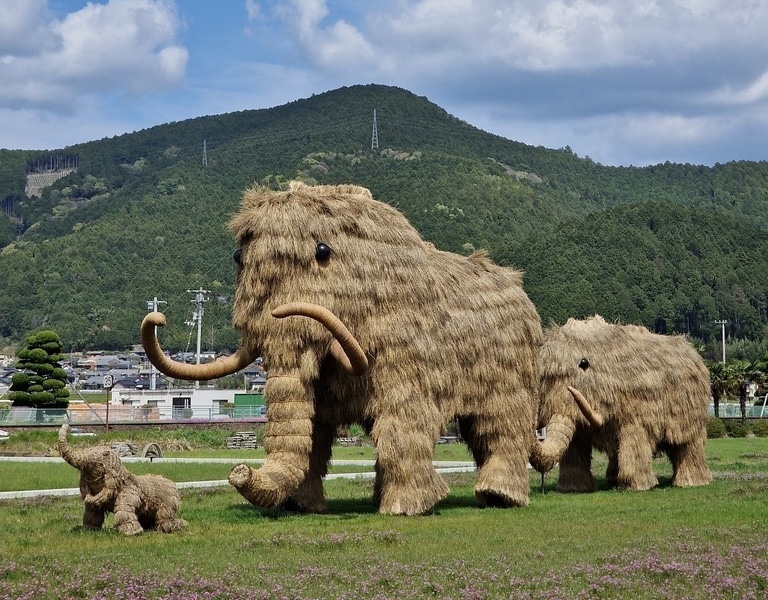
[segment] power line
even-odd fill
[[[165,301],[158,300],[156,296],[151,300],[146,302],[148,312],[157,312],[160,304],[167,304],[167,302]],[[150,360],[150,390],[156,390],[157,372],[154,365]],[[155,339],[157,339],[157,326],[155,326]]]
[[[187,293],[195,294],[195,298],[189,302],[195,305],[192,321],[186,323],[191,326],[196,324],[197,326],[196,364],[200,365],[201,343],[201,332],[202,320],[204,312],[203,304],[208,301],[207,295],[211,291],[200,288],[196,290],[187,290]],[[195,387],[199,389],[199,381],[195,381]]]

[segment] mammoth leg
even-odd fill
[[[402,382],[387,391],[386,412],[377,415],[371,433],[377,456],[376,496],[380,513],[413,515],[425,513],[448,494],[448,487],[443,478],[435,471],[432,461],[435,445],[440,435],[441,421],[440,413],[428,399],[419,397],[418,391],[406,382]]]
[[[667,452],[673,467],[672,485],[680,487],[697,486],[705,485],[711,482],[712,476],[706,461],[705,446],[705,437],[686,444],[674,446]]]
[[[105,510],[87,503],[85,505],[83,517],[83,530],[99,530],[102,528],[105,518]]]
[[[653,488],[659,483],[652,467],[654,449],[648,439],[647,433],[642,427],[634,426],[627,426],[622,428],[619,434],[618,463],[618,488],[636,491],[643,491]]]
[[[511,410],[501,416],[482,413],[467,417],[462,417],[459,421],[461,433],[472,453],[478,468],[477,478],[474,490],[476,497],[482,506],[499,507],[513,507],[528,506],[530,483],[528,469],[528,461],[533,433],[533,409],[529,415],[513,414]],[[528,392],[520,391],[510,403],[515,406],[533,406],[528,401]],[[505,399],[493,396],[484,399],[483,406],[499,406],[506,403]]]
[[[125,535],[138,535],[144,530],[139,521],[137,514],[140,504],[140,492],[136,486],[126,486],[120,493],[116,499],[114,512],[116,529],[121,533]]]
[[[592,452],[591,441],[577,431],[562,457],[559,463],[559,470],[558,481],[556,489],[561,492],[590,492],[596,490],[596,483],[591,472]]]
[[[153,494],[154,498],[152,504],[154,526],[158,532],[167,533],[182,530],[187,527],[188,523],[183,519],[179,518],[177,514],[180,508],[181,500],[180,495],[176,486],[173,482],[157,479],[158,483]]]
[[[177,513],[179,506],[179,501],[173,502],[165,502],[158,508],[154,517],[155,527],[157,531],[164,533],[169,533],[182,530],[186,528],[188,524],[185,520],[178,517]]]
[[[296,491],[286,503],[284,507],[305,512],[320,513],[325,512],[325,507],[323,483],[323,478],[327,472],[332,453],[332,445],[335,434],[335,426],[325,423],[315,423],[313,427],[312,442],[312,450],[309,461],[309,470]]]
[[[606,471],[606,480],[609,487],[614,488],[619,486],[619,478],[618,455],[616,449],[612,449],[607,452],[608,464]]]

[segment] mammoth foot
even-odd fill
[[[475,486],[475,496],[481,506],[493,508],[500,508],[523,507],[529,504],[528,494],[517,491],[508,486],[506,489],[494,489],[480,488]]]
[[[158,523],[156,528],[158,532],[165,533],[170,533],[182,530],[186,528],[188,524],[186,520],[178,518],[161,521]]]
[[[321,514],[326,512],[326,507],[324,501],[316,502],[309,502],[296,498],[289,498],[280,508],[289,511]]]
[[[379,502],[379,512],[383,514],[404,515],[421,515],[432,509],[436,503],[446,497],[449,491],[448,486],[440,475],[433,471],[427,482],[423,485],[399,485],[382,481]]]
[[[117,530],[122,534],[130,536],[139,535],[144,531],[140,523],[136,520],[131,520],[116,525]]]
[[[524,462],[522,467],[516,470],[510,465],[505,465],[500,461],[491,459],[480,469],[474,490],[476,498],[482,506],[504,508],[529,506],[529,489],[530,485],[527,468]]]
[[[595,480],[591,472],[585,469],[570,469],[561,464],[556,491],[566,493],[583,493],[594,492],[597,488]]]

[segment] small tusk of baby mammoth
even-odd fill
[[[351,333],[338,317],[325,307],[316,304],[305,302],[295,302],[281,305],[274,309],[271,314],[276,318],[284,318],[290,316],[303,316],[314,319],[325,327],[334,336],[335,340],[331,347],[331,353],[346,370],[355,375],[362,375],[368,370],[368,360],[361,346]]]

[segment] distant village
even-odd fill
[[[96,351],[67,355],[60,365],[67,373],[70,390],[70,405],[65,416],[71,421],[96,421],[105,419],[107,410],[111,411],[111,420],[185,419],[208,419],[263,416],[264,410],[263,396],[266,377],[260,358],[238,373],[243,376],[242,385],[234,389],[217,389],[213,382],[179,382],[165,377],[149,363],[143,348],[139,345],[124,353],[111,353]],[[33,420],[32,409],[12,408],[6,396],[14,374],[20,372],[15,367],[16,357],[0,355],[0,409],[13,411],[5,420]],[[194,363],[198,360],[193,351],[170,355],[174,361]],[[216,360],[215,354],[201,352],[200,363]],[[109,397],[108,408],[103,401],[105,391]],[[93,402],[94,395],[99,395],[100,400]]]

